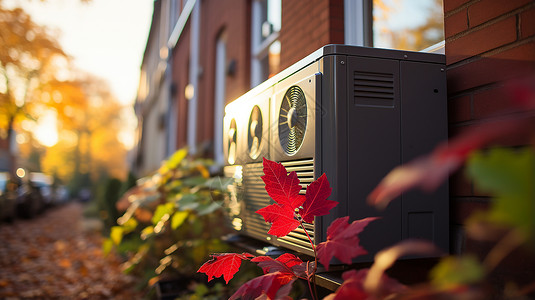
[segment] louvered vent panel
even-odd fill
[[[269,229],[269,224],[265,222],[262,216],[256,213],[256,211],[271,204],[271,201],[264,187],[265,187],[264,183],[261,178],[263,175],[263,168],[262,163],[253,163],[244,165],[243,177],[245,198],[245,208],[242,214],[242,217],[244,221],[244,230],[250,235],[261,238],[265,238]]]
[[[282,163],[289,172],[295,171],[300,181],[302,187],[300,194],[304,195],[308,186],[314,179],[314,161],[311,159],[305,159],[283,162]],[[285,244],[293,248],[305,249],[311,251],[313,251],[308,238],[303,229],[299,227],[288,235],[277,239],[279,243]],[[305,228],[314,243],[314,225],[309,224],[305,224]]]
[[[267,236],[267,232],[271,224],[266,223],[261,215],[257,214],[256,211],[273,203],[265,190],[265,185],[261,178],[263,175],[263,167],[262,163],[253,163],[244,165],[243,179],[245,191],[246,206],[242,216],[244,220],[244,228],[247,233],[253,236],[263,238]],[[314,179],[314,164],[313,159],[294,160],[282,163],[289,172],[295,171],[301,183],[302,188],[300,194],[305,194],[306,188]],[[309,240],[305,233],[301,228],[297,228],[285,237],[278,238],[277,242],[290,248],[312,251]],[[306,223],[305,227],[313,242],[314,240],[314,226]]]
[[[389,73],[377,73],[356,71],[354,74],[354,100],[356,105],[375,106],[393,106],[394,104],[395,91],[394,82],[394,75]]]

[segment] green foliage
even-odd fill
[[[488,221],[516,227],[528,235],[533,236],[535,233],[535,218],[532,216],[535,211],[535,154],[533,148],[515,149],[496,148],[488,151],[474,153],[470,158],[468,162],[468,174],[473,178],[475,186],[482,191],[490,193],[495,196],[489,211],[475,217],[483,219]]]
[[[98,207],[100,215],[103,220],[106,227],[111,228],[116,225],[116,221],[119,216],[119,214],[116,208],[116,204],[120,196],[120,191],[123,183],[118,179],[114,178],[110,178],[105,180],[104,184],[100,186],[97,192],[97,199]]]
[[[485,270],[478,260],[472,256],[463,256],[457,257],[453,256],[449,256],[442,259],[433,269],[430,274],[431,276],[431,283],[436,287],[441,290],[453,289],[460,286],[473,284],[482,280],[485,275]]]
[[[187,157],[187,149],[180,149],[167,160],[163,162],[159,170],[153,175],[139,179],[136,185],[125,192],[118,205],[128,204],[128,208],[117,220],[118,226],[111,227],[110,240],[114,248],[130,258],[123,266],[125,272],[141,274],[153,273],[157,276],[173,277],[192,276],[209,253],[228,251],[228,245],[221,240],[222,236],[230,232],[221,204],[225,192],[221,187],[213,184],[214,178],[210,178],[208,167],[213,163],[205,159],[193,159]],[[200,287],[194,294],[201,298],[213,292],[206,292]],[[109,247],[110,241],[105,244]]]

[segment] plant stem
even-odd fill
[[[314,267],[312,271],[312,273],[310,273],[308,268],[309,264],[307,262],[307,280],[309,287],[313,300],[317,298],[317,290],[315,278],[315,274],[317,270],[317,263],[318,263],[317,259],[317,255],[316,248],[309,234],[304,226],[303,222],[300,218],[299,222],[301,227],[304,231],[312,247],[314,254]],[[311,276],[313,279],[313,289],[312,289],[310,281]]]

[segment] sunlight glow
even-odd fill
[[[37,126],[34,132],[35,137],[39,142],[41,144],[47,147],[54,146],[58,142],[57,121],[56,119],[58,114],[54,111],[47,111],[43,116],[39,118]]]

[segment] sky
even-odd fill
[[[140,68],[151,22],[154,0],[92,0],[87,3],[77,0],[3,0],[4,4],[9,7],[20,6],[31,16],[33,21],[39,25],[47,27],[59,33],[56,37],[64,51],[73,58],[74,63],[77,68],[95,75],[108,81],[113,94],[122,104],[129,105],[133,104],[136,96],[139,79]],[[54,116],[50,116],[39,122],[36,134],[41,143],[47,146],[53,145],[57,140],[57,135],[51,135],[55,128]],[[135,128],[135,118],[133,113],[127,117],[126,127],[119,137],[122,142],[128,147],[133,147],[133,132]]]
[[[108,80],[115,96],[123,103],[133,103],[137,90],[140,68],[149,30],[153,7],[153,0],[91,0],[88,4],[78,0],[49,0],[45,1],[33,0],[4,0],[5,3],[23,7],[37,24],[60,30],[60,35],[57,37],[64,51],[74,58],[75,65],[81,69]]]

